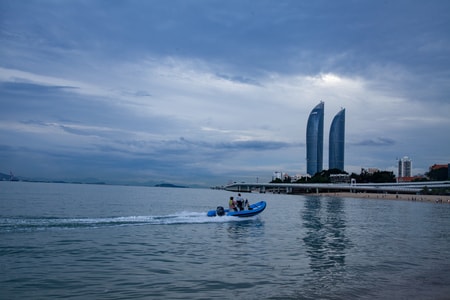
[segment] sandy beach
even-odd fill
[[[308,194],[311,195],[322,196],[345,197],[351,198],[370,199],[382,199],[389,200],[412,201],[416,201],[438,203],[445,203],[450,204],[450,196],[440,195],[423,195],[401,194],[390,194],[368,193],[360,193],[340,192],[335,193],[328,193]]]

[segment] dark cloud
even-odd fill
[[[223,151],[236,150],[246,150],[257,151],[274,150],[292,147],[298,147],[298,144],[283,142],[272,141],[252,140],[244,141],[222,142],[215,143],[204,141],[192,141],[182,137],[178,141],[174,141],[170,142],[182,145],[192,146],[200,148],[216,150],[216,151],[225,150]]]
[[[59,51],[76,50],[88,51],[99,59],[133,59],[151,54],[157,55],[197,58],[218,62],[224,62],[237,69],[246,70],[250,74],[264,70],[283,72],[293,72],[318,73],[338,70],[346,74],[364,73],[374,63],[385,65],[394,62],[408,69],[424,72],[447,71],[449,66],[448,48],[448,32],[444,29],[449,27],[447,12],[450,8],[450,3],[446,1],[419,2],[403,1],[371,1],[367,2],[341,1],[337,2],[323,1],[306,2],[292,1],[275,2],[269,1],[198,1],[194,2],[172,1],[170,6],[162,1],[105,3],[101,1],[77,2],[18,3],[9,6],[3,14],[5,26],[13,33],[2,35],[4,42],[23,43],[23,47],[33,46],[38,50],[52,51],[54,60],[59,61],[66,59]],[[231,79],[248,83],[248,75],[242,75]],[[78,60],[76,51],[71,54]],[[60,27],[53,24],[65,24]]]
[[[256,151],[275,150],[290,147],[297,146],[290,143],[271,141],[263,141],[254,140],[250,141],[239,141],[228,143],[222,143],[218,145],[218,147],[227,149],[240,150],[252,150]]]
[[[383,146],[392,146],[396,144],[395,140],[389,138],[379,137],[377,138],[364,140],[354,143],[352,143],[352,145],[359,146],[368,146],[372,147]]]
[[[43,126],[58,126],[69,133],[80,135],[110,135],[112,131],[121,131],[125,132],[129,129],[136,131],[150,132],[154,131],[162,133],[171,131],[180,121],[159,115],[156,111],[153,115],[149,114],[145,117],[136,117],[134,112],[117,99],[105,96],[100,96],[78,93],[79,88],[63,86],[49,86],[40,84],[0,82],[0,93],[2,108],[0,116],[5,119],[15,119],[25,123]],[[72,125],[85,125],[76,127]],[[103,127],[108,130],[99,129]]]
[[[217,77],[225,79],[231,81],[246,84],[255,85],[260,86],[261,84],[256,80],[248,77],[236,75],[232,76],[230,75],[220,74],[216,74]]]
[[[58,93],[65,90],[77,90],[79,87],[71,86],[65,86],[45,85],[33,84],[35,83],[20,82],[20,79],[16,79],[19,80],[15,82],[11,81],[5,82],[0,82],[0,89],[4,91],[8,91],[11,93],[27,94],[34,93],[42,94],[41,93],[49,94],[47,93]]]

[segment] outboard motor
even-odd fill
[[[225,211],[223,207],[222,206],[218,206],[216,210],[216,214],[219,216],[221,216],[225,215]]]

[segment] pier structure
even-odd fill
[[[426,188],[430,190],[434,188],[446,188],[450,187],[450,181],[430,181],[428,182],[382,183],[360,183],[360,184],[353,182],[349,184],[315,183],[236,183],[230,184],[224,187],[225,190],[235,192],[247,192],[295,194],[315,193],[338,192],[344,192],[365,193],[363,192],[379,193],[418,194]]]

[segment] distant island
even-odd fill
[[[0,181],[18,181],[19,179],[12,174],[13,173],[8,174],[0,173]]]
[[[107,185],[120,185],[141,186],[145,186],[149,187],[154,186],[154,187],[177,188],[190,188],[190,186],[186,186],[169,183],[159,183],[157,185],[155,181],[151,182],[151,181],[143,183],[141,182],[106,182],[95,178],[73,179],[68,179],[64,180],[58,179],[28,178],[20,176],[15,176],[12,172],[8,174],[0,172],[0,181],[15,181],[30,182],[53,183],[81,184]]]
[[[163,183],[161,184],[156,184],[155,187],[161,187],[176,188],[187,188],[186,186],[182,186],[168,183]]]

